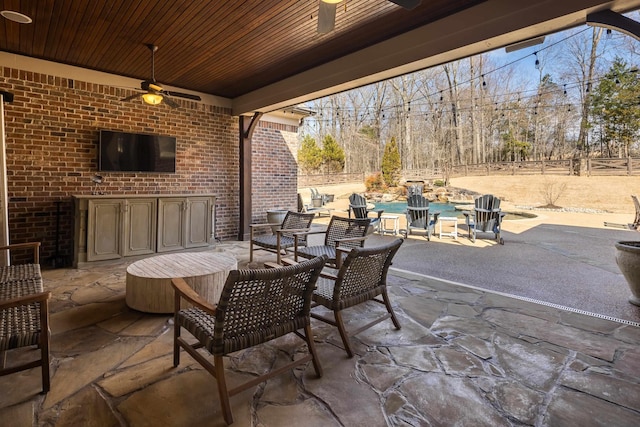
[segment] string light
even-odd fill
[[[540,62],[537,56],[537,52],[538,54],[537,50],[535,53],[534,51],[535,61],[535,69],[539,70],[540,68]]]
[[[574,87],[578,87],[584,84],[584,82],[576,82],[578,83],[568,85],[565,83],[560,86],[559,84],[555,83],[543,92],[539,92],[539,87],[536,94],[538,98],[536,102],[542,108],[558,108],[558,105],[540,105],[540,99],[543,94],[552,94],[555,92],[559,94],[561,90],[564,96],[568,96],[569,90]],[[518,95],[517,100],[518,103],[522,102],[523,98],[518,94],[534,91],[532,90],[527,90],[525,91],[492,95],[494,98],[503,99],[503,102],[514,102],[508,99],[513,99],[514,95]],[[547,49],[577,35],[589,30],[590,29],[585,29],[562,39],[533,53],[533,54],[536,59],[536,63],[538,70],[540,65],[538,55],[536,54],[542,50]],[[487,88],[487,84],[485,76],[501,69],[509,66],[526,58],[528,55],[524,57],[516,60],[487,72],[481,75],[481,79],[483,88]],[[444,101],[443,90],[440,89],[433,94],[429,94],[416,98],[417,100],[426,99],[431,96],[436,95],[441,102]],[[418,106],[418,110],[417,114],[425,114],[425,121],[428,116],[421,107],[438,106],[437,101],[432,103],[416,104]],[[502,111],[507,111],[522,110],[526,108],[526,107],[503,107],[499,109]],[[593,79],[586,83],[585,92],[591,92],[591,84],[596,82],[601,79]],[[475,80],[477,81],[477,77],[472,77],[469,81],[456,83],[456,87],[471,83]],[[442,113],[447,112],[436,108],[437,117],[441,117]],[[571,112],[571,104],[565,104],[566,111]],[[381,109],[382,115],[382,119],[387,119],[386,114],[384,109]],[[535,95],[525,95],[524,100],[531,99]],[[395,108],[397,109],[402,105],[388,106],[388,108]],[[633,68],[628,72],[638,72],[638,68]],[[398,119],[398,114],[393,114],[389,118],[394,118]],[[410,112],[412,107],[409,101],[408,109]],[[321,111],[318,116],[323,117],[331,117],[329,116],[323,116]],[[459,111],[465,111],[466,107],[458,110]],[[620,79],[616,79],[616,83],[620,83]],[[459,99],[459,101],[464,102],[464,99]],[[536,115],[538,110],[534,110]],[[346,115],[343,114],[343,120]],[[475,108],[479,107],[476,104]],[[368,115],[368,110],[365,114]],[[350,116],[346,113],[348,118]],[[411,116],[409,113],[407,117]],[[434,119],[436,116],[434,113]]]

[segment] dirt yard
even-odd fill
[[[559,190],[566,186],[561,192],[555,204],[564,208],[573,208],[592,209],[614,213],[634,213],[635,209],[630,194],[640,194],[640,176],[594,176],[590,177],[560,176],[549,175],[545,176],[531,175],[533,176],[492,176],[453,178],[451,182],[452,187],[462,188],[480,193],[491,193],[516,206],[541,206],[547,203],[543,194],[549,188]]]

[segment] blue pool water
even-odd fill
[[[462,216],[461,210],[456,212],[455,205],[450,203],[446,203],[430,202],[429,206],[430,208],[430,213],[439,212],[444,216]],[[374,203],[376,210],[383,209],[385,213],[390,213],[401,214],[405,212],[407,205],[406,201],[401,202],[387,202],[389,203],[378,202]]]

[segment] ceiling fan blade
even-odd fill
[[[172,108],[178,108],[179,106],[175,101],[171,100],[168,96],[164,96],[162,101]]]
[[[422,0],[388,0],[391,2],[404,8],[408,10],[411,10],[415,8],[421,4]]]
[[[143,94],[140,93],[138,93],[121,99],[121,101],[129,101],[139,97]]]
[[[325,34],[330,32],[334,29],[335,25],[336,9],[336,4],[325,3],[321,0],[319,1],[318,18],[318,23],[317,32],[321,34]]]
[[[163,93],[169,96],[183,98],[197,101],[201,101],[201,97],[200,96],[191,94],[178,92],[170,91],[163,91]]]

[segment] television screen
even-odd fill
[[[149,172],[160,172],[175,173],[176,161],[176,137],[146,134],[129,133],[114,131],[100,130],[98,165],[99,171]]]

